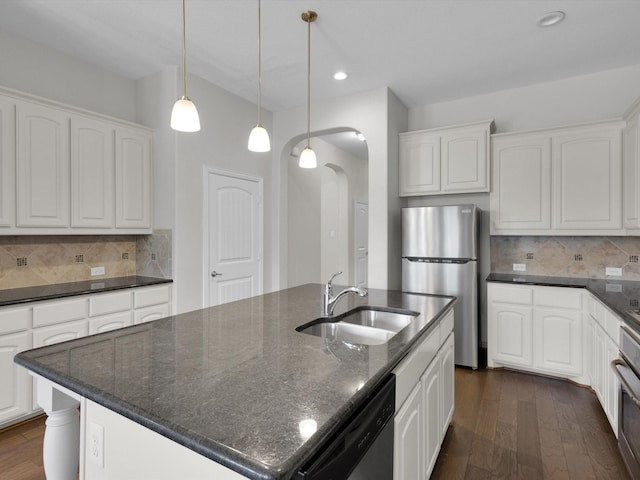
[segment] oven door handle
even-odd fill
[[[621,367],[631,371],[630,367],[623,360],[619,359],[615,359],[611,362],[611,366],[615,374],[633,402],[636,406],[640,407],[640,400],[624,377],[619,370]]]

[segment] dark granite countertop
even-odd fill
[[[347,296],[337,304],[335,315],[362,305],[407,309],[420,313],[416,320],[385,344],[355,350],[308,334],[296,332],[295,328],[321,316],[322,285],[310,284],[240,301],[169,317],[155,321],[22,353],[16,357],[16,362],[57,383],[252,479],[289,479],[306,462],[355,410],[359,408],[418,340],[435,326],[456,300],[452,297],[413,294],[371,289],[368,297]],[[308,439],[301,437],[299,425],[305,418],[317,421],[317,432]]]
[[[165,283],[171,283],[172,279],[168,279],[140,276],[124,276],[126,277],[108,278],[97,280],[75,282],[19,288],[0,290],[0,307],[36,301],[56,299],[67,297],[122,289],[134,287],[139,287]]]
[[[628,326],[640,334],[640,322],[633,316],[629,314],[629,310],[638,309],[640,300],[640,281],[633,281],[602,279],[523,275],[511,274],[500,274],[492,273],[487,278],[488,282],[564,287],[585,288],[620,317]]]

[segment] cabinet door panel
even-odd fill
[[[491,196],[491,230],[524,230],[549,229],[551,225],[551,143],[549,137],[541,136],[526,136],[522,138],[496,138],[492,140],[493,180],[493,190]]]
[[[610,366],[612,361],[619,357],[619,353],[618,346],[610,339],[606,336],[605,341],[605,351],[604,355],[605,363],[604,367],[605,371],[605,379],[604,383],[606,403],[605,410],[612,428],[616,436],[618,435],[618,420],[619,398],[620,383]]]
[[[154,305],[154,306],[136,309],[134,313],[134,324],[146,323],[152,321],[166,317],[169,315],[169,304],[164,304],[162,305]]]
[[[69,204],[70,200],[69,183],[70,172],[69,147],[69,115],[60,110],[25,102],[18,102],[16,109],[17,120],[16,124],[17,196],[17,227],[67,227],[69,223]]]
[[[553,226],[558,229],[619,229],[623,226],[621,212],[622,202],[621,189],[622,185],[621,128],[608,128],[553,136],[553,201],[554,205]]]
[[[424,421],[423,419],[424,431],[425,470],[419,478],[428,478],[435,464],[440,447],[440,441],[442,437],[442,409],[440,367],[439,359],[435,359],[427,369],[421,380],[423,397]]]
[[[399,177],[400,181],[399,190],[401,196],[416,195],[440,191],[440,137],[436,135],[415,135],[401,136],[399,151]]]
[[[640,129],[639,116],[635,115],[632,119],[628,120],[624,130],[624,156],[623,161],[624,177],[624,227],[630,229],[640,229],[640,223]]]
[[[488,176],[488,164],[487,153],[488,131],[484,129],[471,129],[466,132],[459,131],[441,134],[442,156],[442,191],[448,193],[489,191]]]
[[[31,348],[31,336],[30,332],[21,332],[16,334],[0,336],[0,385],[3,385],[0,389],[0,425],[13,419],[31,412],[31,384],[27,371],[23,368],[14,363],[13,359],[16,354]]]
[[[114,149],[114,129],[107,124],[75,115],[71,120],[71,227],[113,228],[114,224],[115,204],[115,191],[114,178],[115,172]]]
[[[423,478],[424,467],[423,428],[422,391],[420,383],[418,383],[394,419],[394,480],[414,480]]]
[[[96,317],[89,320],[89,335],[100,333],[126,327],[133,324],[133,313],[130,311]]]
[[[582,375],[582,334],[581,323],[582,313],[578,311],[567,311],[536,308],[534,316],[534,330],[536,350],[535,355],[535,363],[536,367],[552,372],[556,372],[571,375]]]
[[[451,333],[442,348],[441,355],[441,371],[442,397],[442,412],[441,439],[443,439],[453,416],[455,399],[455,380],[454,376],[455,372],[454,357],[454,333]]]
[[[15,219],[15,205],[14,188],[15,178],[14,174],[15,164],[15,139],[14,135],[15,109],[15,102],[8,98],[0,97],[0,227],[4,227],[13,226]]]
[[[150,174],[151,176],[150,135],[119,129],[116,132],[116,149],[115,153],[116,167],[116,228],[147,229],[151,226],[151,213],[150,209],[151,191]]]
[[[490,303],[489,310],[489,351],[490,359],[502,363],[523,366],[532,366],[532,308],[519,306]]]

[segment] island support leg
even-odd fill
[[[43,447],[43,464],[47,480],[75,480],[78,472],[80,445],[79,401],[55,388],[55,385],[44,379],[38,377],[37,394],[38,404],[43,408],[47,416]]]

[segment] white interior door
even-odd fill
[[[262,290],[262,180],[218,172],[209,171],[207,177],[208,202],[205,209],[207,213],[207,229],[208,269],[205,273],[208,297],[206,300],[209,306],[225,303],[261,294]]]
[[[355,257],[355,282],[357,286],[366,286],[368,282],[368,203],[356,200],[355,205]]]

